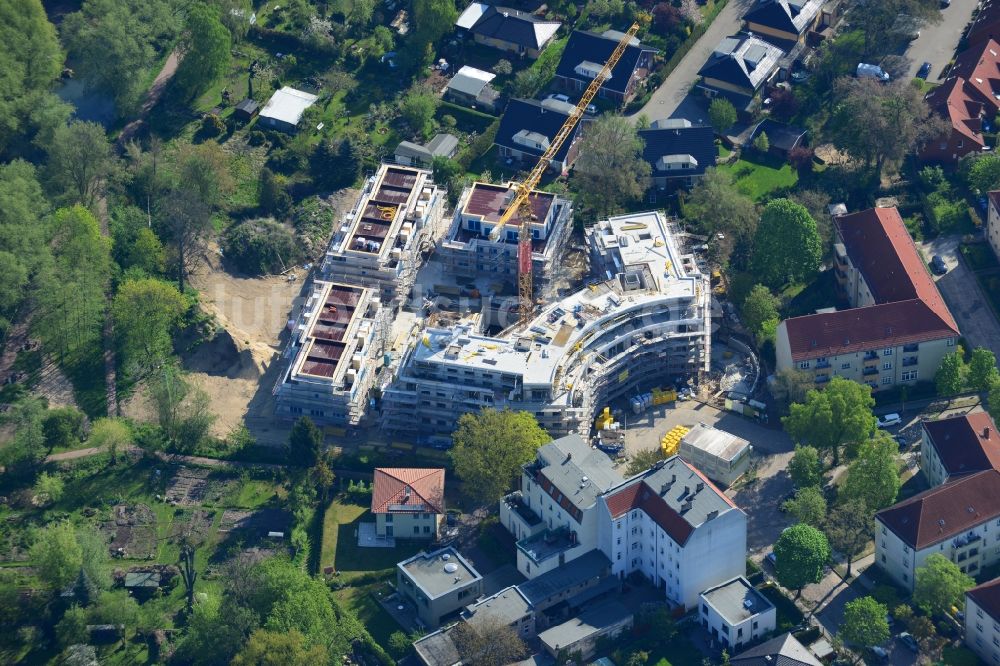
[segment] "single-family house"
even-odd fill
[[[451,158],[457,153],[459,142],[456,136],[445,133],[439,133],[429,142],[425,145],[407,141],[400,142],[394,152],[394,158],[397,163],[409,166],[433,167],[433,160],[437,157]]]
[[[530,13],[511,8],[473,1],[462,13],[456,22],[456,26],[472,35],[476,42],[499,50],[533,58],[537,58],[545,47],[552,41],[561,25],[558,21],[545,20]]]
[[[811,372],[817,387],[823,387],[834,375],[866,384],[876,391],[932,379],[945,355],[953,350],[960,333],[956,322],[933,281],[896,208],[873,208],[858,213],[836,215],[833,220],[836,235],[834,265],[837,288],[850,308],[790,318],[779,323],[776,339],[777,370],[796,369]]]
[[[258,124],[264,128],[280,130],[285,132],[292,133],[296,131],[305,111],[313,105],[319,99],[316,95],[285,86],[274,93],[260,112]]]
[[[436,539],[444,519],[444,488],[445,470],[438,468],[376,468],[373,480],[371,510],[376,518],[376,536],[381,537],[391,537],[401,539]]]
[[[960,77],[966,80],[970,86],[980,93],[980,97],[989,110],[987,115],[991,117],[1000,109],[1000,41],[991,38],[973,45],[956,55],[955,60],[948,72],[949,77]]]
[[[980,92],[963,77],[953,76],[932,90],[925,97],[928,107],[947,121],[950,127],[945,135],[930,139],[919,148],[918,155],[923,161],[955,164],[964,156],[982,151],[987,144],[983,134],[983,121],[986,114],[986,105]]]
[[[732,101],[737,110],[745,110],[764,85],[772,81],[779,71],[779,60],[786,54],[782,49],[756,36],[741,34],[724,38],[716,47],[698,73],[701,77],[698,86],[708,98],[722,96]]]
[[[555,82],[557,87],[569,92],[579,94],[583,92],[598,75],[625,34],[618,31],[609,30],[600,34],[577,30],[570,35],[556,70]],[[640,86],[651,70],[654,56],[658,53],[657,49],[642,45],[638,39],[633,37],[623,54],[598,92],[597,97],[608,100],[619,106],[626,104],[634,98]]]
[[[483,578],[455,549],[448,547],[430,553],[422,552],[397,564],[397,589],[404,599],[412,603],[419,619],[426,628],[436,628],[442,624],[442,618],[456,617],[463,608],[473,602],[482,594]]]
[[[523,161],[532,166],[547,149],[570,114],[535,100],[512,99],[508,104],[501,119],[494,143],[498,146],[498,157],[502,160]],[[558,173],[567,174],[578,155],[578,140],[581,134],[582,123],[578,123],[566,139],[550,163],[550,168]]]
[[[740,576],[703,591],[700,595],[700,622],[712,640],[721,644],[724,649],[736,651],[740,650],[745,646],[756,642],[774,630],[776,626],[776,608],[767,598],[753,587],[744,577]]]
[[[786,633],[739,653],[729,659],[731,666],[823,666],[819,659],[814,655],[790,633]]]
[[[788,49],[798,43],[804,43],[808,32],[823,24],[824,14],[822,10],[825,0],[760,0],[746,12],[743,18],[745,30]],[[825,18],[832,22],[832,18],[828,13]]]
[[[984,411],[956,416],[922,423],[922,438],[920,467],[930,486],[934,487],[963,476],[990,469],[1000,469],[1000,436],[990,415]]]
[[[714,140],[714,132],[711,127],[694,125],[687,119],[656,120],[648,129],[639,130],[639,136],[644,141],[643,158],[651,167],[650,183],[653,188],[664,189],[669,185],[691,186],[704,174],[706,169],[715,165],[717,152]]]
[[[754,140],[762,133],[768,137],[769,153],[786,158],[792,149],[804,145],[807,137],[807,129],[782,123],[770,118],[765,118],[755,126],[745,145],[752,145]]]
[[[496,78],[495,74],[474,68],[470,66],[462,66],[445,87],[445,99],[461,105],[479,109],[489,112],[494,112],[500,97],[500,93],[492,87],[491,82]]]

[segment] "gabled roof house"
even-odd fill
[[[456,22],[456,26],[472,34],[476,42],[504,51],[537,58],[545,47],[552,41],[561,25],[559,21],[548,21],[529,13],[507,7],[495,6],[480,2],[472,2],[462,13]]]
[[[568,116],[567,112],[544,102],[534,100],[512,99],[508,104],[501,120],[495,139],[500,159],[504,160],[533,162],[547,150]],[[550,164],[550,168],[560,173],[566,174],[578,156],[578,141],[583,123],[578,123],[561,147]]]
[[[556,70],[556,86],[572,93],[582,93],[590,84],[601,70],[625,34],[611,29],[600,34],[577,30],[570,35]],[[596,96],[606,99],[618,105],[625,105],[637,94],[639,85],[651,71],[653,57],[659,52],[655,48],[643,46],[637,38],[633,38]]]

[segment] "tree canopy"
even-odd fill
[[[119,352],[122,356],[123,365],[134,376],[142,376],[164,363],[172,352],[172,334],[188,307],[188,303],[171,284],[152,278],[129,280],[120,286],[112,305]]]
[[[826,536],[816,528],[800,523],[785,530],[774,545],[777,579],[783,586],[800,592],[805,585],[818,582],[822,579],[824,568],[830,558],[830,549]]]
[[[756,284],[744,300],[741,309],[742,318],[744,326],[760,340],[767,324],[777,322],[779,318],[778,309],[780,302],[765,285]]]
[[[574,189],[582,200],[602,217],[622,209],[623,205],[639,198],[647,188],[651,167],[642,157],[643,143],[635,128],[626,118],[616,115],[602,115],[588,126],[579,143],[580,157],[575,164],[572,181]]]
[[[888,610],[886,606],[880,603],[870,596],[865,596],[847,602],[844,609],[844,616],[840,626],[839,634],[846,643],[866,647],[881,644],[890,638],[890,632],[887,620]]]
[[[34,544],[31,549],[31,559],[41,580],[54,590],[61,590],[74,581],[78,575],[83,563],[83,552],[77,541],[75,531],[69,522],[52,523],[38,532]]]
[[[962,572],[957,565],[939,553],[934,553],[926,559],[924,565],[915,569],[915,584],[913,596],[914,603],[927,613],[933,615],[942,615],[948,612],[953,605],[961,605],[964,593],[974,585],[974,580]]]
[[[495,503],[509,491],[520,473],[521,466],[531,461],[539,447],[552,440],[529,412],[515,412],[508,409],[501,411],[487,408],[476,414],[466,414],[461,416],[452,437],[454,444],[451,454],[456,473],[463,482],[463,490],[475,501],[482,505]]]
[[[866,513],[869,515],[894,503],[900,489],[898,446],[889,434],[881,430],[877,430],[873,439],[862,442],[856,459],[849,465],[841,496],[849,500],[856,500],[867,509]]]
[[[794,498],[787,500],[782,507],[799,522],[815,527],[820,527],[827,515],[827,503],[822,491],[816,486],[807,486],[798,490]]]
[[[970,390],[980,392],[989,390],[991,386],[1000,381],[1000,372],[997,367],[996,357],[993,352],[986,348],[978,347],[972,351],[971,358],[969,362],[966,380]]]
[[[849,454],[875,431],[877,420],[871,410],[875,403],[869,387],[850,380],[834,376],[824,390],[810,390],[807,394],[805,403],[796,403],[790,406],[790,414],[782,419],[785,429],[796,443],[810,444],[818,449],[832,452],[835,464],[839,464],[840,447],[847,444]]]
[[[684,203],[684,216],[697,224],[700,232],[709,235],[723,234],[724,238],[713,243],[717,259],[722,262],[728,261],[735,267],[746,268],[749,263],[759,219],[757,208],[751,199],[736,188],[732,175],[714,168],[709,168],[691,191]]]
[[[961,350],[944,355],[935,375],[934,380],[938,394],[944,396],[954,395],[963,391],[966,386],[966,379],[968,368],[962,357]]]
[[[752,264],[753,271],[766,285],[777,288],[789,283],[805,281],[817,271],[823,253],[816,223],[805,207],[788,199],[776,199],[769,202],[763,211],[755,236]]]
[[[795,486],[800,489],[821,485],[823,478],[823,467],[817,448],[807,445],[796,445],[793,456],[789,462],[789,473]]]
[[[196,3],[187,9],[185,29],[180,45],[183,55],[175,75],[175,82],[178,88],[187,99],[192,99],[204,91],[207,87],[227,70],[230,62],[231,37],[230,30],[221,22],[218,8],[201,3]]]
[[[847,576],[851,576],[851,567],[853,559],[862,553],[864,549],[872,539],[874,532],[873,512],[862,500],[850,499],[832,511],[824,523],[823,528],[825,533],[832,548],[845,556],[847,563]]]
[[[737,119],[737,113],[732,103],[728,100],[722,97],[717,97],[709,104],[709,121],[716,133],[721,134],[734,125]]]

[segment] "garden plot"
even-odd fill
[[[206,469],[181,467],[170,481],[166,492],[165,499],[169,504],[187,507],[219,503],[227,492],[228,486],[235,481],[221,476],[216,472]]]
[[[133,559],[153,559],[157,553],[156,514],[145,504],[132,505],[120,504],[113,508],[112,519],[102,525],[102,531],[110,540],[109,551],[112,556]]]
[[[170,542],[179,543],[185,542],[193,546],[198,546],[204,543],[210,534],[215,515],[214,511],[202,509],[177,509],[174,516],[169,535]]]
[[[221,532],[227,532],[239,530],[255,531],[263,535],[273,532],[287,533],[291,523],[291,516],[287,511],[276,509],[240,510],[228,509],[223,513],[219,530]]]

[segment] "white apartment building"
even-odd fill
[[[704,476],[675,455],[602,495],[599,506],[601,550],[611,559],[613,573],[623,578],[633,572],[639,572],[665,593],[666,601],[687,609],[698,607],[701,591],[744,574],[746,565],[747,518],[745,514]]]
[[[487,278],[493,281],[501,280],[516,286],[518,270],[518,238],[522,217],[517,213],[505,224],[505,228],[496,242],[489,239],[516,190],[508,186],[476,182],[462,193],[446,236],[440,246],[440,254],[451,276],[471,278]],[[532,265],[536,288],[541,286],[550,278],[572,229],[573,214],[571,201],[550,193],[535,191],[528,197],[531,208]]]
[[[788,319],[779,323],[776,342],[777,370],[798,369],[813,373],[817,387],[821,387],[835,375],[866,384],[876,391],[933,379],[944,355],[952,351],[960,333],[956,323],[938,290],[895,208],[875,208],[853,214],[834,216],[837,239],[835,246],[835,271],[839,288],[850,308]]]
[[[876,564],[899,585],[913,591],[915,570],[923,565],[931,554],[938,553],[952,561],[965,573],[975,576],[984,568],[1000,561],[1000,471],[992,469],[961,477],[884,509],[876,514]]]
[[[611,400],[677,376],[696,377],[708,370],[710,341],[710,293],[706,276],[697,271],[693,255],[682,255],[664,216],[657,211],[615,217],[598,223],[586,234],[601,283],[590,285],[554,303],[546,304],[534,320],[493,337],[478,334],[477,317],[471,317],[450,328],[426,328],[412,336],[392,382],[383,388],[382,428],[397,437],[451,433],[458,416],[490,407],[529,411],[553,437],[575,432],[588,435],[596,408]]]
[[[990,191],[987,198],[988,204],[986,234],[986,238],[990,245],[995,255],[1000,259],[1000,191]]]
[[[923,422],[920,467],[930,486],[935,487],[963,476],[990,469],[1000,469],[1000,436],[990,415],[985,412],[976,412],[949,418]]]
[[[965,597],[965,643],[986,664],[1000,664],[1000,579],[995,579],[966,591]]]
[[[321,267],[321,274],[325,279],[377,289],[382,303],[396,311],[408,297],[422,262],[423,253],[432,247],[444,210],[446,195],[433,184],[429,170],[384,164],[365,183],[361,194],[352,211],[345,215],[340,227],[335,232]]]
[[[377,293],[373,290],[354,285],[316,281],[298,320],[294,325],[291,338],[283,353],[283,359],[289,359],[288,366],[274,387],[276,416],[291,419],[308,416],[316,423],[337,426],[356,426],[365,413],[376,373],[374,362],[381,354],[384,343],[380,332],[386,325],[388,314],[381,306]]]
[[[700,622],[713,641],[721,643],[724,649],[736,652],[766,636],[776,628],[776,607],[751,585],[744,577],[740,576],[702,592],[700,596]]]

